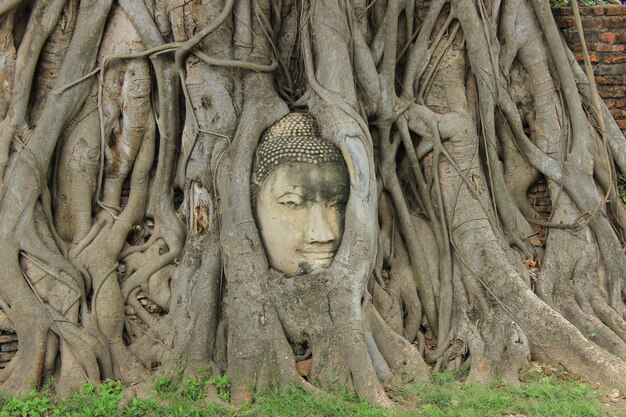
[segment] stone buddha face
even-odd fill
[[[330,266],[341,241],[344,225],[345,208],[349,193],[349,177],[341,154],[335,146],[319,138],[313,119],[306,114],[290,113],[267,130],[257,150],[253,180],[253,200],[257,224],[271,266],[287,276],[294,276],[313,272]]]

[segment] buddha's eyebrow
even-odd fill
[[[299,197],[303,197],[303,194],[298,192],[287,190],[289,191],[285,191],[278,193],[277,198],[281,198],[287,196],[294,195]]]
[[[287,185],[277,190],[281,195],[292,193],[296,193],[301,195],[305,193],[302,187],[298,185]]]

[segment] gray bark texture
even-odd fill
[[[560,36],[546,0],[309,0],[4,0],[0,6],[0,303],[3,331],[17,334],[18,351],[0,372],[0,391],[23,394],[54,376],[56,393],[69,394],[85,382],[117,378],[137,393],[150,394],[153,372],[192,375],[205,368],[230,377],[232,402],[251,401],[256,390],[293,385],[317,394],[339,382],[379,407],[394,407],[384,388],[414,380],[427,381],[431,372],[468,369],[467,380],[484,383],[496,377],[518,384],[518,373],[532,358],[600,383],[626,391],[626,258],[624,251],[626,208],[617,195],[616,178],[624,169],[624,138]],[[263,131],[291,111],[309,113],[318,123],[320,136],[340,148],[351,180],[342,240],[330,267],[290,278],[270,267],[251,205],[252,160]],[[545,184],[552,205],[549,215],[535,211],[527,198],[530,186]]]

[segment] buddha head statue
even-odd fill
[[[253,210],[270,265],[276,270],[288,276],[307,274],[330,266],[341,241],[344,225],[345,209],[349,194],[349,178],[341,152],[331,143],[320,138],[314,119],[309,115],[302,113],[290,113],[271,126],[264,134],[256,150],[251,181]]]

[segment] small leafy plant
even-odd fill
[[[45,397],[41,397],[37,391],[33,390],[24,397],[13,397],[6,403],[0,413],[0,417],[18,416],[29,417],[38,417],[48,415],[51,409],[50,400]]]
[[[57,417],[73,415],[78,415],[84,417],[109,417],[118,414],[118,403],[123,397],[123,386],[117,381],[109,381],[96,386],[90,383],[84,383],[81,387],[81,391],[74,394],[66,399],[55,401],[48,397],[47,383],[40,393],[36,389],[23,397],[12,397],[3,405],[0,417],[13,417],[17,416],[26,417]]]
[[[218,397],[226,402],[230,402],[230,394],[229,390],[231,385],[229,379],[227,375],[218,375],[208,381],[208,384],[213,385],[217,388],[218,392]]]

